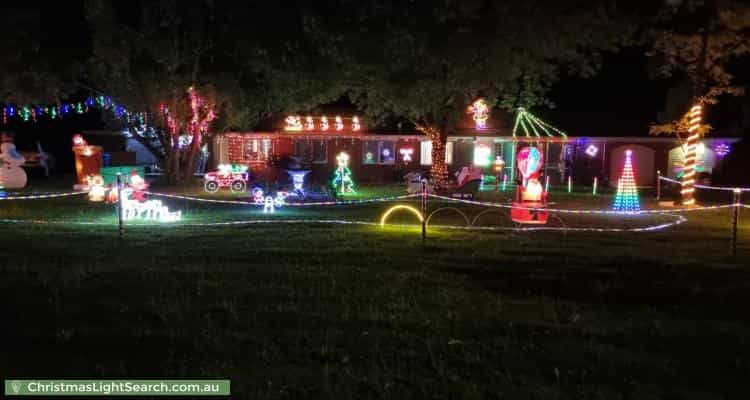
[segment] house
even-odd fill
[[[310,179],[317,182],[325,182],[330,179],[336,166],[336,154],[348,152],[353,176],[360,182],[399,182],[407,172],[418,171],[427,172],[432,162],[431,141],[419,131],[403,132],[369,130],[360,117],[320,116],[300,116],[290,115],[274,129],[263,132],[232,132],[216,135],[211,146],[212,166],[220,164],[245,164],[262,177],[266,171],[300,167],[311,170]],[[589,185],[596,176],[601,184],[615,186],[623,165],[625,149],[632,150],[636,180],[640,186],[655,186],[658,172],[670,177],[678,177],[684,157],[684,151],[676,137],[588,137],[569,135],[520,108],[515,118],[495,118],[491,124],[467,123],[460,124],[447,139],[446,161],[452,174],[469,163],[484,168],[487,175],[494,175],[494,162],[498,156],[506,162],[505,171],[511,181],[515,176],[514,159],[518,148],[529,145],[540,146],[545,158],[545,172],[550,176],[552,184],[563,184],[570,177],[576,184]],[[706,138],[698,148],[699,170],[709,174],[720,165],[722,159],[739,138]]]

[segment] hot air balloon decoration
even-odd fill
[[[541,183],[541,179],[544,157],[541,151],[537,147],[529,146],[518,150],[517,165],[521,177],[521,181],[516,190],[516,197],[511,210],[511,219],[515,222],[521,224],[546,224],[548,219],[548,212],[540,209],[545,209],[547,204],[547,192]]]

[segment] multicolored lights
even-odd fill
[[[640,212],[640,202],[633,171],[632,162],[632,150],[626,150],[625,155],[625,163],[622,174],[618,182],[617,192],[613,206],[613,211],[628,213]]]
[[[481,130],[487,129],[487,121],[489,117],[489,108],[484,99],[483,98],[479,98],[471,104],[468,108],[468,113],[472,113],[472,117],[475,122],[476,129]]]
[[[355,194],[354,185],[354,180],[353,182],[351,171],[348,166],[349,164],[349,156],[346,152],[342,152],[336,157],[338,164],[338,166],[334,174],[332,184],[338,194]]]

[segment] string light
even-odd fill
[[[162,222],[173,222],[181,220],[181,211],[170,212],[167,206],[163,205],[160,200],[152,200],[140,201],[130,198],[133,193],[133,189],[127,188],[123,192],[123,197],[121,200],[124,220],[130,220],[141,219]]]
[[[592,194],[594,196],[596,196],[597,192],[598,182],[598,177],[594,177],[593,181]]]
[[[263,213],[265,214],[272,213],[270,214],[275,213],[275,202],[273,197],[269,196],[266,196],[264,200],[264,204]]]
[[[321,131],[326,131],[328,130],[330,126],[329,125],[328,119],[326,116],[322,116],[321,119]]]
[[[613,211],[617,211],[629,213],[640,211],[640,202],[636,186],[632,165],[632,151],[628,149],[625,153],[625,163],[622,174],[618,182],[618,187],[613,207]]]
[[[354,183],[351,172],[348,166],[349,162],[349,156],[346,152],[342,152],[336,157],[338,166],[335,172],[332,183],[338,194],[355,194]]]
[[[727,155],[731,152],[731,147],[729,144],[725,143],[720,143],[714,147],[714,151],[719,157],[723,157]]]
[[[567,134],[551,125],[543,121],[526,110],[523,107],[518,108],[512,132],[513,138],[517,137],[518,128],[520,127],[527,138],[532,134],[536,137],[541,137],[540,132],[542,132],[549,137],[554,137],[554,134],[557,134],[564,138],[567,138]]]
[[[468,113],[472,113],[472,118],[475,123],[475,128],[478,130],[483,130],[487,128],[487,121],[489,117],[489,108],[484,99],[483,98],[479,98],[471,104],[468,108]]]
[[[405,163],[408,163],[412,161],[412,155],[414,151],[413,148],[400,148],[399,151],[402,157],[402,161]]]
[[[335,129],[336,131],[340,131],[344,129],[344,126],[342,118],[339,116],[335,116]]]
[[[15,195],[3,197],[0,197],[0,200],[32,200],[45,199],[58,198],[79,195],[88,194],[88,191],[74,191],[76,192],[56,193],[39,194],[21,195]]]
[[[689,115],[689,122],[687,144],[687,149],[684,163],[681,193],[683,205],[691,205],[695,204],[694,193],[695,189],[696,165],[696,153],[699,136],[699,129],[701,121],[702,107],[699,103],[691,108]]]
[[[381,227],[385,226],[387,219],[394,211],[401,210],[405,210],[409,211],[416,216],[419,220],[419,222],[423,222],[424,218],[421,212],[417,209],[411,206],[407,205],[395,205],[387,210],[381,217],[380,222]]]
[[[352,119],[352,130],[354,131],[358,131],[361,129],[361,125],[358,117],[356,116],[355,115]]]
[[[572,193],[572,176],[569,175],[567,181],[567,191],[568,193]]]
[[[121,105],[115,104],[109,96],[98,96],[97,98],[91,97],[82,102],[77,102],[63,103],[53,106],[23,105],[7,104],[1,107],[3,115],[3,124],[7,124],[10,118],[18,118],[24,122],[37,122],[40,117],[47,116],[51,119],[57,119],[58,116],[66,116],[72,114],[83,114],[92,111],[93,109],[106,110],[112,109],[117,119],[127,118],[129,120],[133,116],[140,116],[141,119],[145,119],[145,114],[139,113],[132,113],[128,111]]]
[[[301,117],[297,115],[290,115],[285,118],[285,121],[286,125],[284,129],[287,131],[302,131],[303,129],[303,125],[301,119]]]

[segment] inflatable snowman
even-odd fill
[[[11,135],[4,133],[2,135],[2,143],[0,146],[0,186],[9,189],[19,189],[25,187],[27,180],[27,176],[25,172],[21,167],[25,162],[25,158],[17,152]]]

